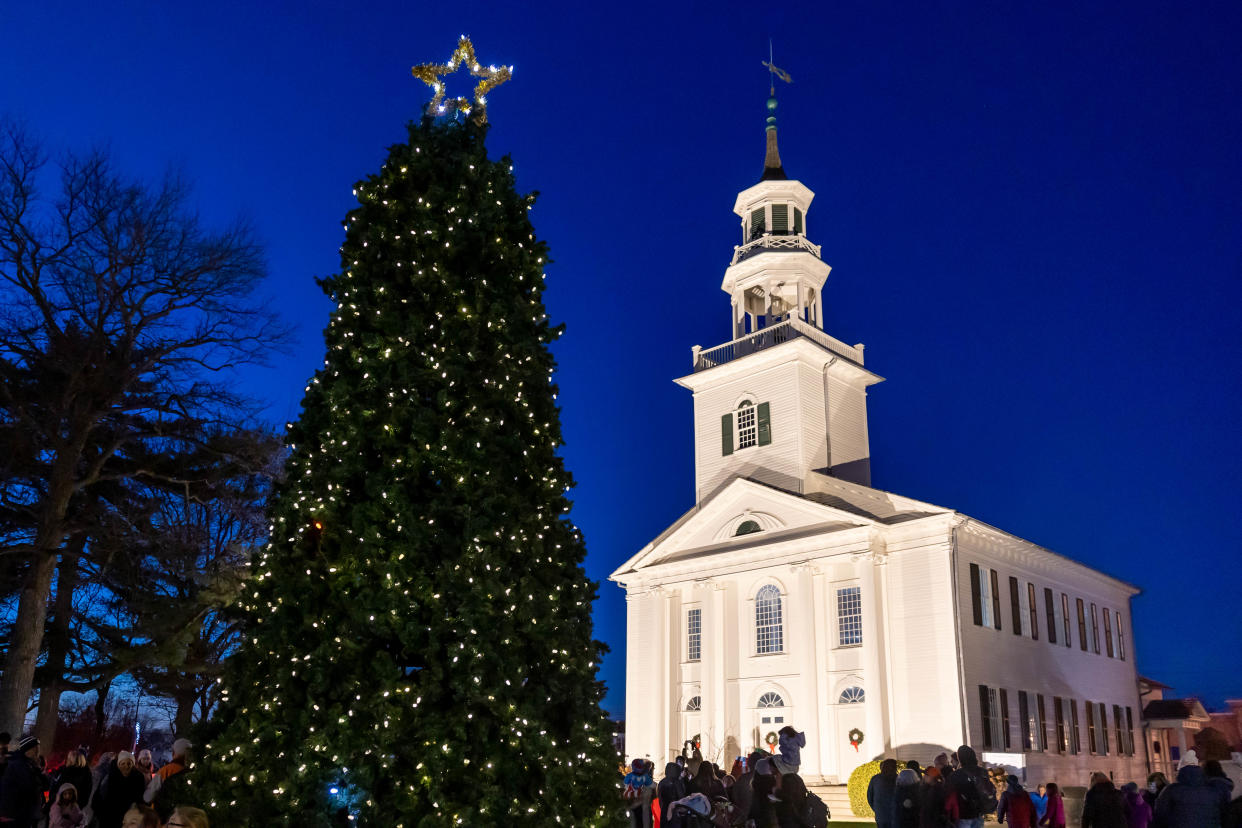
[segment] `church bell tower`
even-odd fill
[[[764,168],[759,182],[739,193],[732,211],[740,217],[742,234],[720,286],[730,299],[732,340],[712,348],[692,348],[693,373],[676,380],[694,393],[696,500],[701,502],[739,475],[799,494],[816,491],[816,477],[826,475],[870,486],[869,452],[866,411],[866,387],[883,380],[864,368],[863,345],[848,346],[823,331],[823,290],[831,269],[808,236],[808,215],[814,192],[786,175],[779,155],[776,118],[777,101],[773,90],[768,100]]]

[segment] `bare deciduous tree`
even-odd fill
[[[71,537],[90,530],[81,520],[90,514],[88,489],[118,480],[170,484],[169,465],[158,462],[174,446],[193,445],[205,428],[230,428],[247,422],[253,411],[230,384],[229,370],[243,363],[261,361],[286,335],[257,292],[266,270],[262,249],[247,224],[210,231],[189,208],[186,184],[173,175],[152,186],[126,179],[114,171],[105,154],[67,155],[54,169],[42,147],[21,126],[0,121],[0,545],[1,569],[20,574],[20,589],[0,679],[0,729],[20,730],[42,646],[54,573]]]

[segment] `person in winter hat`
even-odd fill
[[[1008,775],[1007,780],[1007,789],[1003,792],[999,801],[997,812],[997,819],[999,823],[1005,823],[1007,816],[1010,828],[1037,828],[1038,818],[1035,806],[1028,793],[1021,785],[1017,775]]]
[[[904,768],[897,775],[894,794],[894,822],[895,828],[918,828],[922,799],[922,788],[918,772],[910,768]]]
[[[107,776],[97,792],[93,802],[95,816],[99,823],[99,828],[121,828],[125,813],[133,804],[142,802],[145,785],[143,776],[136,768],[133,754],[128,751],[120,751],[108,771]]]
[[[979,765],[975,751],[967,745],[961,745],[955,755],[959,766],[951,775],[948,781],[948,791],[950,799],[956,799],[958,814],[958,828],[982,828],[985,815],[996,808],[995,788],[984,770]]]
[[[787,725],[778,732],[778,753],[773,760],[781,774],[797,773],[800,767],[800,750],[806,746],[806,740],[805,733],[797,731],[791,726]]]
[[[1189,766],[1198,766],[1200,763],[1196,750],[1192,748],[1186,751],[1179,761],[1178,766],[1179,771],[1183,768]]]
[[[77,788],[73,784],[66,782],[59,786],[55,800],[51,807],[48,824],[48,828],[84,828],[88,823],[88,818],[79,805]]]
[[[189,752],[193,746],[188,739],[180,738],[173,742],[171,760],[154,774],[147,784],[141,801],[150,804],[157,812],[162,820],[167,821],[176,805],[195,801],[190,796],[187,783],[189,778]]]
[[[47,788],[46,781],[38,762],[39,752],[39,740],[32,735],[22,739],[9,757],[0,786],[0,823],[6,828],[33,828],[41,818],[43,795]]]
[[[650,807],[650,800],[654,781],[648,772],[646,761],[640,758],[633,760],[630,772],[626,774],[623,780],[625,787],[623,796],[632,828],[652,828],[652,813]]]
[[[1197,828],[1219,828],[1222,818],[1222,806],[1219,793],[1208,785],[1203,769],[1196,764],[1183,767],[1178,771],[1176,781],[1165,788],[1156,800],[1153,822],[1154,828],[1181,828],[1188,825]]]

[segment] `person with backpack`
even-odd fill
[[[919,775],[916,770],[907,767],[898,773],[894,795],[894,828],[918,828],[922,801],[922,787]]]
[[[827,828],[828,820],[830,816],[827,806],[814,794],[807,791],[804,780],[796,773],[783,774],[780,790],[780,802],[776,808],[777,824],[780,828]]]
[[[1037,828],[1038,816],[1035,806],[1029,794],[1022,787],[1016,775],[1009,775],[1006,780],[1007,788],[1000,799],[997,811],[997,819],[999,823],[1004,823],[1008,815],[1010,828]]]
[[[956,753],[959,766],[950,776],[948,786],[950,797],[956,801],[958,828],[982,828],[986,815],[995,811],[998,805],[995,788],[984,770],[979,764],[975,751],[967,745],[961,745]]]
[[[881,761],[879,773],[873,776],[869,782],[866,794],[867,801],[874,814],[877,828],[894,828],[896,814],[895,801],[897,777],[897,762],[894,758]]]

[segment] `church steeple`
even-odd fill
[[[768,116],[765,130],[766,134],[766,148],[763,174],[760,180],[786,180],[787,176],[783,169],[778,148],[776,118],[777,101],[774,88],[772,88],[767,103]]]

